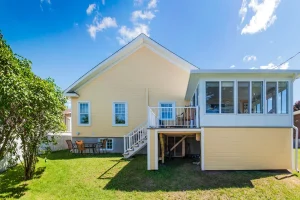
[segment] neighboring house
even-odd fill
[[[71,98],[72,108],[72,132],[73,140],[82,140],[86,142],[96,142],[108,138],[107,149],[112,152],[122,152],[127,159],[147,146],[148,170],[157,170],[159,160],[164,161],[164,156],[168,151],[173,156],[182,157],[186,155],[197,154],[201,157],[200,161],[202,170],[240,170],[263,169],[291,169],[294,161],[292,154],[293,113],[292,106],[293,81],[300,76],[300,70],[211,70],[199,69],[143,34],[142,34],[88,72],[65,90],[65,95]]]
[[[67,110],[63,111],[64,123],[66,127],[66,132],[71,132],[72,128],[71,117],[71,109],[65,109]]]

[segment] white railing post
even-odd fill
[[[125,153],[127,149],[126,147],[126,143],[125,139],[126,141],[126,136],[124,136],[124,153]]]
[[[199,119],[200,121],[199,116],[199,108],[200,107],[196,106],[196,125],[198,129],[199,127]]]
[[[148,118],[147,123],[147,127],[150,128],[151,117],[150,114],[150,108],[148,105],[147,114]]]

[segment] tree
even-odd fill
[[[27,115],[27,119],[23,127],[23,134],[20,134],[21,141],[21,145],[23,156],[23,162],[25,173],[25,180],[32,178],[34,174],[36,162],[38,161],[37,157],[39,152],[40,143],[47,144],[54,141],[47,137],[47,133],[56,133],[64,129],[63,118],[63,112],[65,109],[66,98],[63,95],[62,91],[57,87],[52,79],[44,80],[38,77],[34,76],[31,81],[28,85],[30,93],[27,100],[29,108]]]
[[[28,74],[32,73],[30,67],[30,62],[22,59],[14,54],[11,49],[2,38],[1,32],[0,35],[0,160],[9,152],[13,153],[15,146],[14,142],[17,136],[18,129],[21,127],[24,122],[24,118],[22,117],[22,113],[26,110],[25,103],[24,99],[26,99],[28,95],[27,89],[26,78]]]
[[[0,160],[6,154],[15,154],[16,146],[15,140],[21,140],[22,163],[24,170],[24,176],[25,180],[31,179],[34,174],[39,148],[42,143],[47,144],[54,141],[46,136],[49,133],[56,133],[64,129],[63,120],[63,112],[65,108],[66,99],[63,95],[62,91],[55,85],[54,80],[49,78],[45,80],[35,75],[31,70],[31,62],[24,58],[13,54],[11,49],[0,36]]]
[[[300,110],[300,101],[296,101],[293,108],[295,110],[293,111],[297,111]]]

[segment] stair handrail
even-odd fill
[[[124,135],[124,154],[128,149],[133,148],[133,146],[139,143],[144,137],[146,132],[147,126],[147,121],[144,122],[135,128],[130,132],[128,134]]]

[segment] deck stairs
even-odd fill
[[[124,151],[123,155],[125,159],[129,158],[134,155],[147,145],[147,121],[138,126],[133,130],[131,132],[124,136]]]

